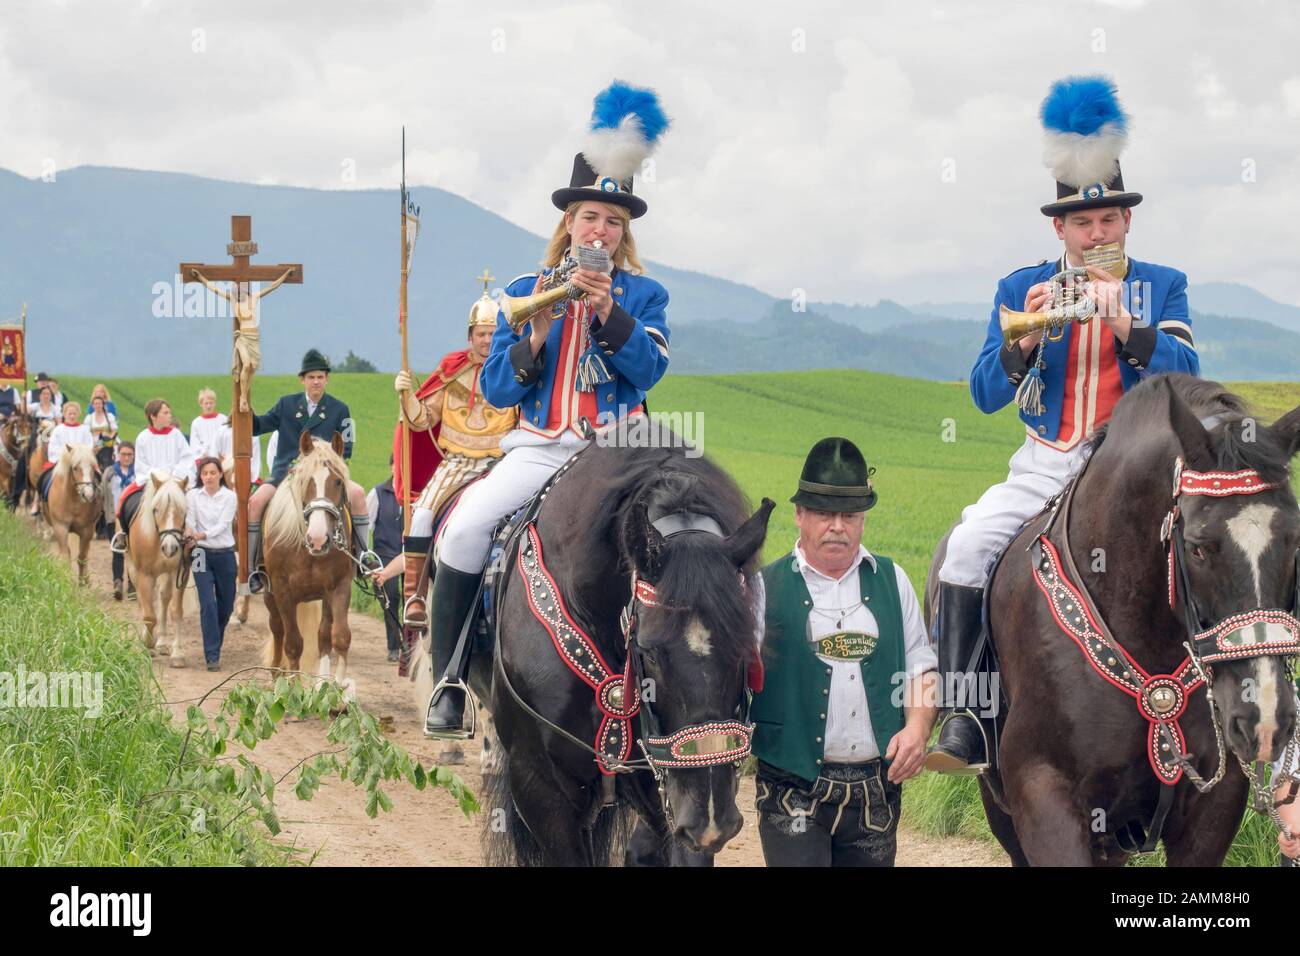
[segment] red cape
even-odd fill
[[[409,499],[412,504],[433,475],[442,460],[442,456],[436,442],[440,429],[438,424],[430,431],[411,431],[410,475],[412,492]],[[447,385],[470,363],[470,349],[465,349],[448,353],[441,361],[438,367],[425,381],[416,392],[417,399],[423,400]],[[394,429],[393,446],[393,457],[395,468],[394,490],[399,504],[404,501],[401,465],[403,428],[400,417]]]

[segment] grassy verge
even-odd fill
[[[263,838],[260,824],[234,824],[220,833],[198,832],[189,816],[149,796],[166,789],[180,755],[182,735],[167,713],[146,652],[124,623],[105,614],[77,587],[63,564],[45,554],[39,543],[9,513],[0,510],[0,672],[12,682],[20,673],[28,675],[23,691],[33,690],[30,674],[87,673],[102,680],[102,707],[73,708],[21,706],[16,685],[11,705],[4,700],[5,678],[0,675],[0,865],[218,865],[274,863],[284,855]],[[232,800],[230,817],[240,808]]]

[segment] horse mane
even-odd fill
[[[1166,387],[1170,388],[1204,425],[1209,418],[1215,419],[1208,427],[1218,469],[1227,471],[1256,470],[1264,481],[1290,484],[1290,455],[1255,418],[1244,400],[1217,382],[1180,373],[1170,373],[1149,378],[1131,390],[1117,407],[1115,416],[1089,439],[1094,453],[1117,428],[1122,435],[1133,429],[1148,427],[1145,423],[1152,418],[1162,421],[1168,420]],[[1248,427],[1253,434],[1246,437]]]
[[[296,545],[305,540],[307,524],[303,514],[305,494],[312,474],[322,465],[335,473],[346,483],[350,476],[346,463],[333,449],[329,443],[313,437],[313,450],[299,460],[287,477],[277,488],[263,516],[265,541],[267,546],[282,543]]]
[[[187,507],[185,496],[176,482],[171,480],[165,482],[156,490],[150,476],[146,475],[144,480],[143,491],[135,519],[140,531],[152,535],[156,535],[155,506],[159,504],[165,504],[170,508],[179,508],[183,514]]]
[[[93,469],[99,466],[93,450],[90,446],[79,444],[66,445],[55,467],[57,474],[70,475],[75,468],[83,464],[89,464]]]
[[[649,523],[673,511],[691,511],[714,518],[727,536],[733,534],[749,516],[751,509],[741,490],[724,471],[704,457],[687,458],[683,447],[591,449],[607,457],[608,468],[591,482],[594,510],[604,516],[604,525],[591,528],[590,533],[617,542],[623,572],[629,573],[638,566],[638,553],[649,535]],[[716,650],[727,660],[741,661],[753,653],[755,643],[754,608],[737,586],[737,569],[716,535],[690,533],[672,537],[658,554],[658,577],[653,581],[665,611],[672,613],[672,608],[689,609],[712,634]],[[587,568],[579,572],[584,576],[609,577],[609,569]],[[756,570],[758,554],[748,560],[743,570],[748,580]],[[586,562],[600,561],[603,556],[594,549],[585,555]],[[574,606],[584,619],[591,620],[590,609]],[[688,623],[683,613],[682,628]]]

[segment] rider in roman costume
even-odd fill
[[[500,442],[504,457],[489,473],[469,486],[453,508],[441,531],[429,616],[433,672],[444,677],[431,695],[424,732],[431,736],[461,736],[466,689],[461,674],[445,674],[459,634],[472,606],[496,524],[524,504],[568,459],[591,443],[595,428],[616,427],[619,421],[642,413],[642,401],[668,367],[667,291],[657,282],[643,275],[629,221],[646,213],[646,203],[632,192],[633,176],[669,124],[654,93],[616,82],[597,96],[585,148],[576,156],[569,185],[552,193],[552,203],[564,212],[544,256],[543,273],[519,276],[506,289],[507,296],[527,296],[539,290],[550,273],[570,252],[576,257],[599,241],[613,266],[610,273],[578,268],[570,280],[586,296],[567,300],[514,330],[502,312],[481,377],[485,398],[496,407],[519,406],[519,425]]]
[[[894,862],[903,781],[919,773],[936,713],[925,686],[933,684],[936,661],[914,589],[904,571],[889,558],[869,552],[861,543],[866,514],[877,502],[869,468],[859,448],[845,438],[825,438],[809,451],[793,502],[799,535],[793,549],[762,570],[765,622],[762,642],[765,679],[752,704],[759,836],[768,866],[889,866]]]
[[[970,375],[970,387],[977,407],[990,415],[1015,400],[1027,430],[1025,442],[1011,459],[1009,476],[964,510],[961,521],[953,530],[941,571],[937,621],[940,666],[945,673],[944,704],[948,708],[938,741],[927,757],[926,768],[943,772],[976,772],[988,766],[986,732],[970,705],[972,660],[982,628],[982,605],[989,566],[1021,527],[1064,487],[1087,455],[1086,438],[1107,421],[1121,396],[1145,377],[1162,372],[1200,373],[1186,297],[1186,275],[1174,269],[1128,258],[1125,249],[1132,209],[1143,197],[1125,189],[1118,160],[1126,141],[1127,120],[1109,78],[1075,77],[1055,83],[1040,108],[1046,138],[1045,161],[1056,179],[1057,200],[1041,207],[1065,247],[1058,259],[1019,269],[999,281],[985,343]],[[1114,243],[1121,253],[1107,270],[1091,264],[1081,294],[1093,301],[1097,314],[1087,323],[1071,322],[1060,339],[1045,338],[1041,330],[1004,347],[999,308],[1030,312],[1045,311],[1053,302],[1052,278],[1068,267],[1084,267],[1084,251]]]
[[[467,330],[469,347],[448,353],[416,392],[408,371],[399,372],[395,381],[405,421],[418,435],[412,439],[410,470],[412,488],[423,488],[414,502],[409,533],[403,539],[403,553],[376,576],[379,584],[404,570],[405,608],[404,625],[419,634],[428,628],[426,608],[427,578],[421,581],[432,542],[435,515],[452,493],[480,474],[502,456],[501,439],[518,424],[518,407],[500,408],[491,405],[484,395],[481,378],[497,324],[498,305],[486,291],[490,276],[484,276],[484,293],[470,308]],[[395,434],[394,461],[400,461],[401,427]],[[396,483],[398,500],[403,499],[399,471]],[[400,671],[405,672],[405,657]]]

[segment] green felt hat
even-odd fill
[[[798,490],[790,502],[817,511],[853,513],[869,511],[878,501],[870,479],[876,470],[867,465],[865,458],[855,444],[845,438],[831,437],[820,440],[809,452],[798,484]]]
[[[322,371],[328,373],[331,371],[330,366],[328,361],[322,353],[316,349],[312,348],[307,351],[303,356],[301,368],[298,374],[301,376],[313,371]]]

